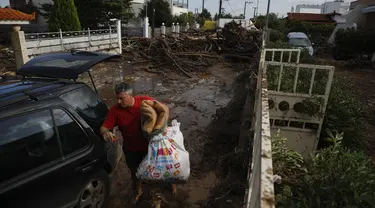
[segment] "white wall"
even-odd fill
[[[174,6],[172,6],[172,15],[174,15],[179,16],[179,15],[188,13],[188,9],[187,8],[183,8]]]
[[[139,16],[140,12],[141,8],[142,10],[144,6],[144,3],[140,1],[144,1],[142,0],[135,0],[137,1],[132,1],[131,3],[131,7],[133,11],[136,18]]]
[[[119,45],[118,37],[121,37],[121,35],[115,31],[110,33],[109,34],[109,30],[92,30],[89,35],[88,31],[74,32],[63,32],[63,38],[61,39],[60,33],[45,33],[29,34],[25,34],[26,42],[26,46],[29,57],[33,57],[38,55],[47,53],[56,52],[67,51],[73,49],[79,50],[94,51],[110,52],[112,53],[121,54],[121,49]]]
[[[322,14],[323,13],[331,13],[335,11],[337,12],[335,13],[344,13],[349,10],[349,3],[335,2],[327,2],[323,4]]]
[[[321,14],[330,13],[336,11],[336,13],[344,13],[349,10],[350,3],[346,2],[335,2],[331,1],[333,2],[327,2],[320,5],[316,4],[300,4],[296,6],[296,12],[299,13],[323,13]]]

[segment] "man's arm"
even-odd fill
[[[101,126],[100,131],[100,133],[103,137],[105,141],[110,141],[112,140],[114,136],[112,132],[110,130],[103,126]]]
[[[114,136],[110,130],[113,129],[117,122],[117,117],[116,108],[115,106],[110,109],[104,122],[100,129],[100,133],[106,141],[108,141],[112,140],[113,136]]]

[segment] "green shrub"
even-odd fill
[[[336,46],[343,55],[350,57],[354,57],[360,55],[366,55],[371,54],[375,52],[375,31],[369,30],[357,29],[359,30],[351,29],[341,29],[337,31],[335,39],[335,48]]]
[[[344,132],[343,146],[350,148],[356,148],[363,149],[366,145],[366,139],[365,141],[362,134],[364,125],[364,112],[360,102],[355,96],[353,91],[344,78],[334,77],[333,83],[332,83],[330,95],[328,103],[326,110],[326,114],[324,122],[322,127],[323,131],[320,137],[322,138],[326,138],[329,136],[323,129],[331,129],[340,132]]]
[[[54,5],[55,5],[52,9],[50,16],[49,15],[48,26],[50,31],[59,31],[60,28],[63,31],[77,31],[81,30],[81,27],[76,8],[73,0],[54,0]]]
[[[329,130],[327,133],[331,137],[327,140],[332,142],[332,146],[318,151],[316,155],[302,161],[299,153],[288,149],[285,144],[286,139],[277,134],[272,138],[273,142],[273,156],[274,174],[280,175],[283,178],[281,184],[275,184],[276,199],[277,207],[284,208],[338,208],[361,207],[368,208],[375,207],[375,169],[370,161],[362,151],[352,151],[346,148],[341,145],[342,138],[342,134],[333,135]]]

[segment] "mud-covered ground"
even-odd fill
[[[203,73],[196,73],[193,78],[188,78],[176,72],[167,72],[167,76],[156,73],[145,72],[148,67],[147,64],[134,64],[124,60],[117,63],[108,63],[102,64],[93,70],[93,74],[96,85],[99,89],[100,96],[105,99],[109,106],[114,104],[113,85],[121,80],[120,75],[122,70],[123,79],[134,83],[135,94],[146,94],[167,104],[170,109],[170,119],[176,119],[181,123],[181,127],[184,137],[186,148],[189,152],[192,171],[188,183],[178,185],[178,195],[173,197],[168,186],[158,185],[145,185],[143,196],[137,205],[131,205],[130,176],[123,157],[120,161],[117,168],[111,176],[112,186],[110,197],[110,208],[125,207],[151,207],[148,191],[156,187],[162,188],[162,192],[168,202],[161,207],[240,207],[243,200],[245,179],[247,171],[242,166],[242,156],[236,154],[234,148],[237,144],[243,106],[246,98],[244,80],[234,79],[249,67],[245,65],[234,65],[224,62],[220,62]],[[237,168],[241,170],[232,170]],[[239,176],[236,172],[240,172]]]

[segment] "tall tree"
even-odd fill
[[[110,19],[114,18],[119,19],[126,23],[130,19],[134,17],[134,14],[131,8],[131,0],[113,0],[109,1],[101,0],[75,0],[75,6],[76,4],[78,14],[82,27],[87,28],[96,29],[100,25],[108,25]],[[43,11],[43,16],[46,16],[48,18],[49,15],[54,6],[53,4],[42,4],[41,8]]]
[[[73,0],[54,0],[54,5],[51,11],[48,22],[50,31],[57,31],[60,29],[64,31],[76,31],[81,30],[81,27],[76,8]]]
[[[154,14],[155,21],[155,27],[160,27],[164,22],[167,26],[171,24],[173,20],[173,15],[172,17],[170,6],[168,2],[164,0],[152,0],[147,3],[147,16],[149,17],[149,21],[152,26],[152,20]],[[144,7],[140,12],[140,17],[145,17],[146,13],[146,6],[144,6]],[[154,10],[155,8],[155,15],[154,13],[153,15]]]
[[[27,14],[31,14],[33,13],[38,14],[40,13],[38,7],[34,5],[33,1],[31,0],[30,0],[24,5],[19,7],[15,7],[12,9],[18,10]],[[31,22],[37,22],[38,15],[36,15],[34,20]]]
[[[211,20],[212,18],[212,16],[210,12],[205,8],[204,8],[201,14],[201,17],[202,15],[204,19],[207,20]]]
[[[192,12],[188,12],[188,13],[173,17],[173,22],[178,23],[181,25],[185,25],[184,26],[188,23],[191,25],[193,25],[195,20],[194,14]]]

